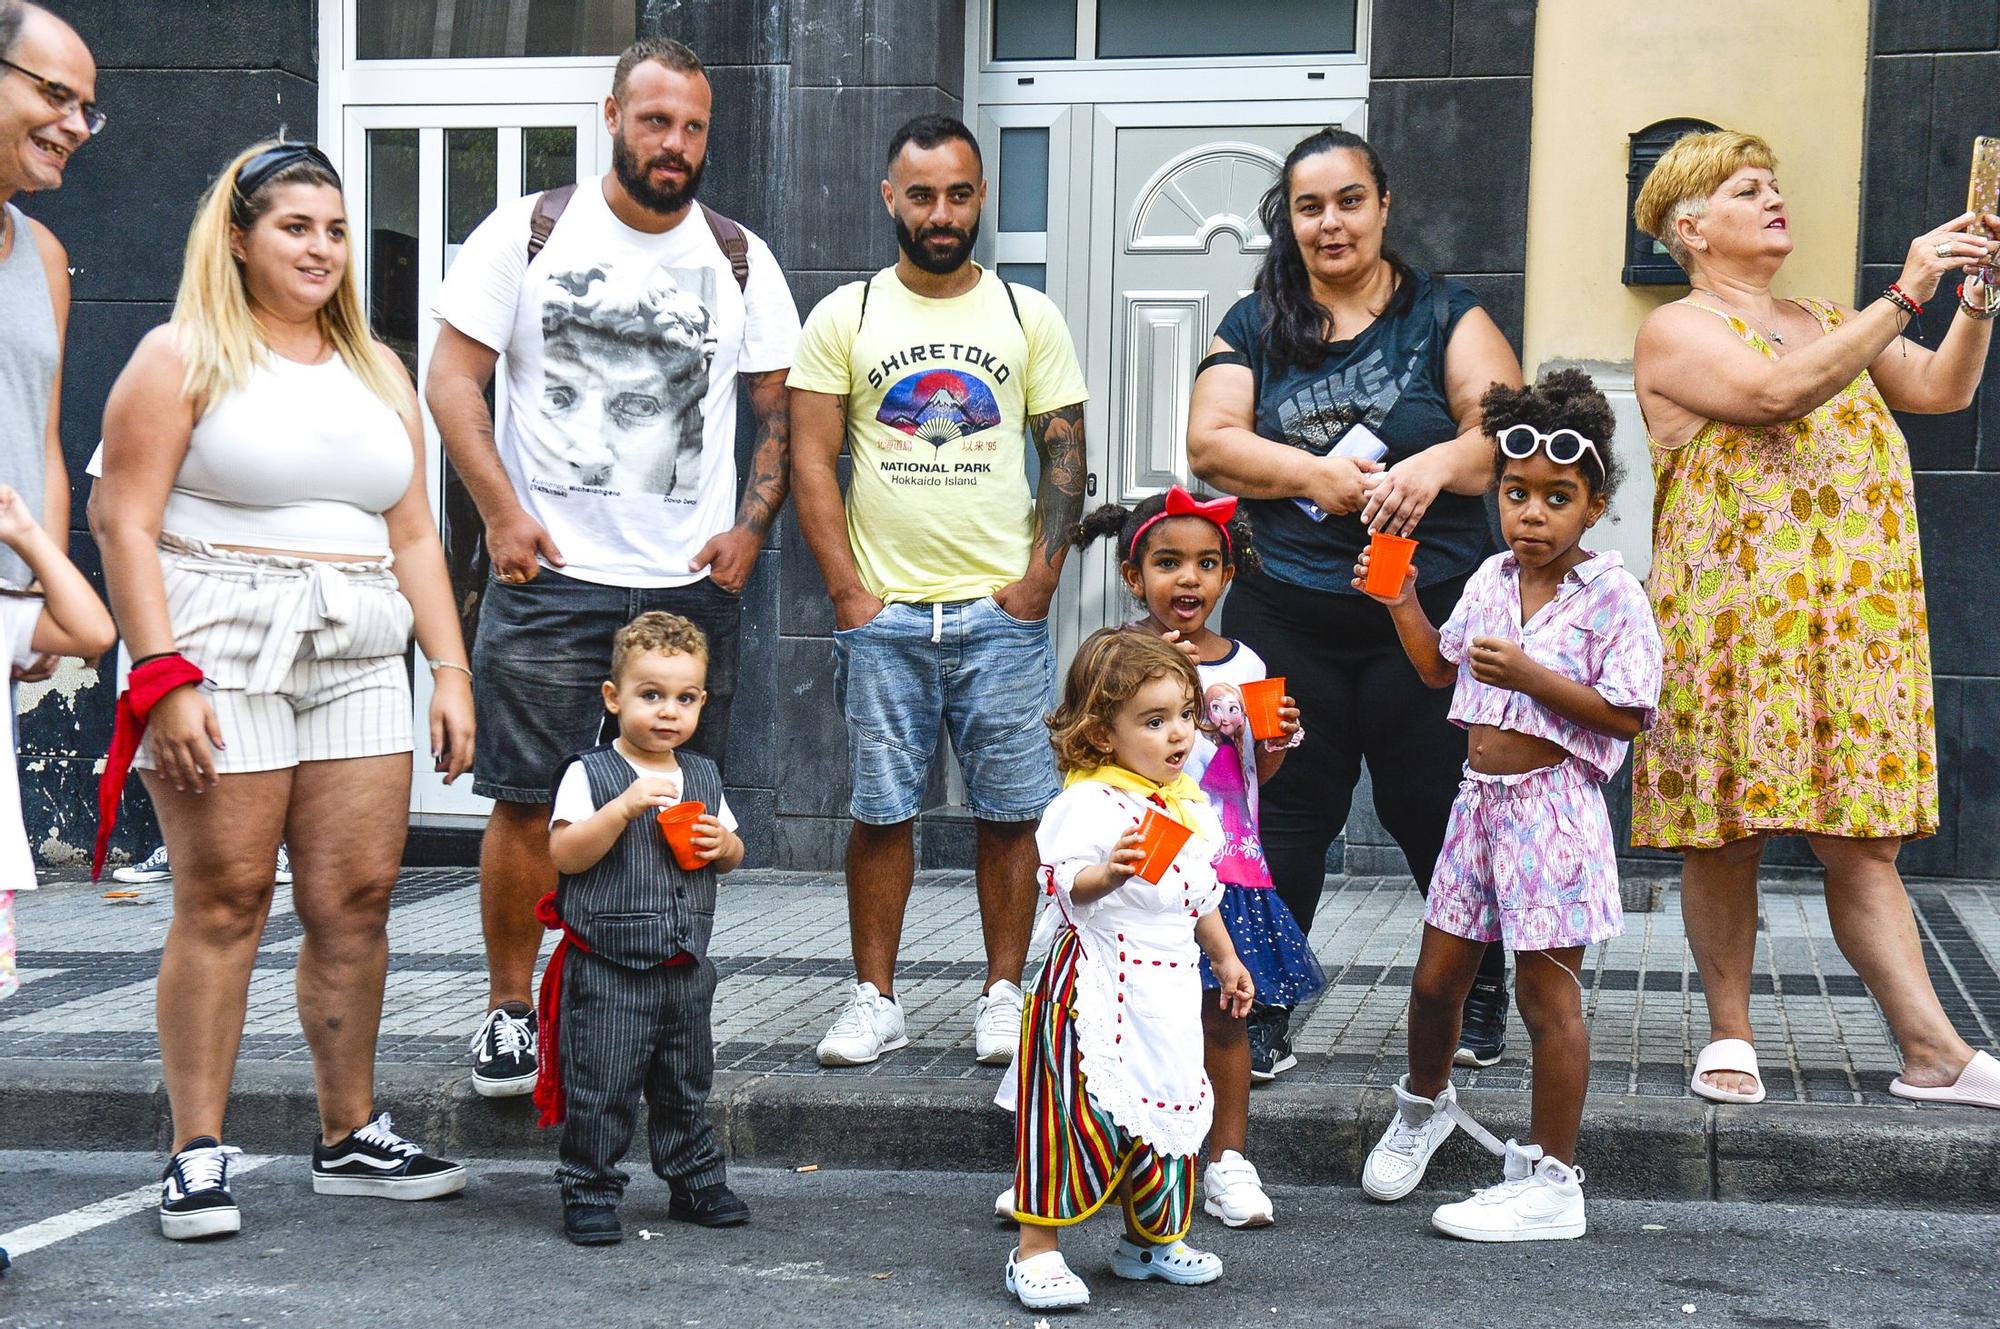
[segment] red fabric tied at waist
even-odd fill
[[[201,683],[206,678],[199,668],[178,654],[152,658],[129,670],[127,685],[116,704],[113,735],[99,787],[99,822],[94,849],[92,871],[93,883],[100,877],[115,824],[126,779],[144,735],[153,707],[169,693],[182,686]]]
[[[538,1000],[538,1065],[534,1097],[540,1129],[560,1125],[566,1114],[566,1096],[562,1080],[560,1046],[560,998],[564,968],[571,946],[588,954],[591,948],[567,928],[557,909],[555,891],[540,897],[535,908],[536,917],[546,930],[556,930],[562,934],[544,969]],[[662,967],[694,964],[694,957],[681,951],[662,963]]]

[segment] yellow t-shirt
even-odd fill
[[[788,380],[790,387],[847,397],[847,439],[854,466],[846,500],[848,534],[860,577],[869,592],[886,601],[926,603],[975,599],[1019,579],[1028,567],[1034,512],[1024,469],[1027,419],[1084,401],[1087,392],[1068,330],[1052,301],[1034,289],[1012,285],[1019,319],[998,276],[984,269],[972,290],[951,299],[924,298],[905,287],[891,268],[833,291],[814,308],[805,325]]]

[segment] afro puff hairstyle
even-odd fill
[[[1568,428],[1594,443],[1603,469],[1577,462],[1593,497],[1611,498],[1623,474],[1612,444],[1616,421],[1608,401],[1587,373],[1576,369],[1559,369],[1544,374],[1533,386],[1510,388],[1495,382],[1481,398],[1482,430],[1494,443],[1494,476],[1497,483],[1509,459],[1497,447],[1498,434],[1510,425],[1527,424],[1545,434]]]
[[[1106,536],[1115,537],[1120,566],[1137,566],[1145,551],[1132,546],[1142,526],[1164,512],[1167,496],[1162,492],[1147,496],[1129,509],[1115,503],[1104,504],[1086,515],[1073,530],[1071,544],[1080,549]],[[1240,503],[1226,526],[1225,561],[1230,568],[1256,570],[1262,565],[1252,546],[1252,525]]]

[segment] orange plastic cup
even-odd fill
[[[1378,531],[1371,534],[1369,565],[1363,588],[1371,596],[1394,597],[1400,592],[1419,542],[1413,539]]]
[[[696,820],[706,812],[705,804],[699,800],[682,802],[662,809],[657,814],[658,823],[680,867],[693,872],[707,865],[706,861],[700,857],[692,842]]]
[[[1280,711],[1285,692],[1285,676],[1275,676],[1239,685],[1252,737],[1259,740],[1276,740],[1283,736]]]
[[[1176,820],[1149,808],[1140,824],[1141,846],[1145,856],[1137,866],[1135,875],[1156,885],[1165,874],[1190,836],[1191,831]]]

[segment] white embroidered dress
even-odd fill
[[[1040,954],[1065,924],[1076,927],[1080,943],[1073,1011],[1083,1079],[1090,1099],[1125,1131],[1165,1155],[1197,1155],[1212,1123],[1213,1095],[1204,1067],[1199,957],[1193,931],[1199,917],[1214,910],[1223,892],[1211,863],[1224,844],[1220,821],[1206,804],[1194,804],[1197,828],[1157,886],[1133,875],[1117,888],[1087,903],[1075,903],[1070,894],[1079,872],[1106,861],[1115,843],[1154,806],[1134,793],[1092,780],[1068,786],[1044,811],[1037,834],[1043,909],[1029,953]],[[1016,1071],[1009,1069],[995,1100],[1010,1111],[1016,1107]]]

